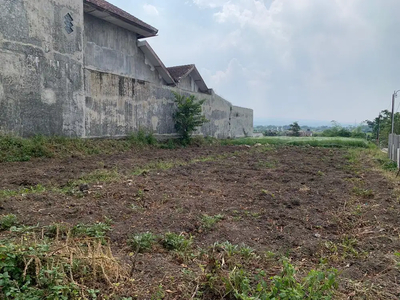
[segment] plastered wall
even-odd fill
[[[29,136],[40,133],[50,135],[84,136],[84,109],[83,62],[83,41],[82,36],[83,26],[83,6],[81,0],[12,0],[0,0],[0,131],[12,133],[23,136]],[[65,17],[68,13],[73,17],[73,31],[69,35],[65,29]]]

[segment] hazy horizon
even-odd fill
[[[331,126],[333,120],[328,121],[314,120],[305,120],[299,119],[295,120],[273,119],[254,119],[254,127],[259,126],[268,126],[272,125],[277,126],[282,126],[289,125],[295,121],[297,121],[298,122],[300,126],[310,126],[314,127],[323,126]],[[358,126],[362,124],[364,122],[337,122],[342,126]]]

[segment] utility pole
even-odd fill
[[[377,145],[380,149],[380,135],[379,137],[380,133],[380,126],[381,114],[380,112],[378,118],[378,122],[377,126],[378,124],[377,133]]]

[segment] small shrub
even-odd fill
[[[163,246],[168,250],[172,250],[179,251],[183,252],[189,249],[189,248],[192,244],[192,238],[186,238],[185,236],[174,233],[169,232],[167,233],[166,233],[162,241]]]
[[[9,215],[5,215],[1,217],[0,218],[0,229],[3,230],[9,230],[9,229],[17,224],[17,217],[13,214],[7,214]]]
[[[128,244],[132,247],[133,250],[139,252],[143,252],[151,249],[153,245],[156,241],[157,240],[157,236],[150,232],[147,232],[135,235],[134,235],[128,240]]]
[[[186,97],[177,93],[174,93],[177,109],[173,116],[175,123],[175,128],[177,131],[183,144],[186,145],[190,143],[192,134],[196,129],[201,126],[208,121],[202,114],[202,105],[206,100],[202,100],[198,101],[193,95]]]

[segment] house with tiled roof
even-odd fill
[[[252,135],[253,113],[251,109],[237,107],[216,94],[207,85],[194,64],[178,66],[167,68],[146,39],[158,35],[159,30],[105,0],[68,0],[34,1],[28,0],[12,1],[0,0],[2,11],[0,22],[0,60],[2,64],[0,71],[0,131],[28,137],[36,134],[87,137],[110,137],[123,136],[140,129],[147,129],[160,136],[175,135],[173,116],[175,109],[174,92],[187,95],[195,95],[197,99],[204,99],[203,112],[210,121],[198,130],[200,134],[222,138]]]
[[[194,64],[186,65],[171,67],[168,68],[168,70],[171,75],[179,88],[193,92],[209,93],[211,92],[204,81]]]

